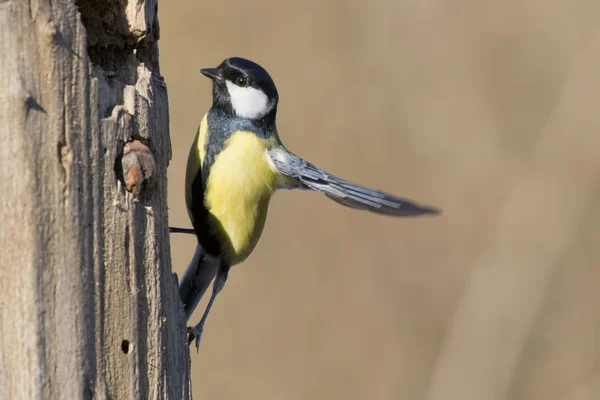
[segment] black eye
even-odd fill
[[[238,77],[235,82],[236,85],[242,87],[246,87],[249,85],[249,81],[247,78],[243,77]]]

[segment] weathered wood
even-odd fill
[[[166,170],[170,157],[167,94],[158,66],[156,1],[73,0],[0,1],[0,276],[0,399],[124,398],[189,399],[189,356],[175,279],[171,275],[166,190]],[[125,144],[135,139],[148,146],[155,162],[154,174],[138,175],[145,181],[136,186],[138,198],[125,190],[121,160]],[[144,160],[135,166],[145,172]]]

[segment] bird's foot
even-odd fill
[[[196,327],[189,327],[187,328],[188,336],[188,345],[195,341],[197,352],[199,352],[199,347],[201,338],[203,331],[202,327],[194,326]]]

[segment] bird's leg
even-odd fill
[[[227,263],[222,263],[219,268],[213,285],[213,290],[212,294],[205,311],[200,321],[197,325],[192,328],[188,328],[188,344],[195,340],[197,351],[199,351],[199,346],[205,322],[215,299],[217,295],[223,288],[227,279],[230,267]]]

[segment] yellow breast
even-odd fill
[[[246,259],[255,247],[262,232],[265,222],[270,198],[276,188],[277,176],[267,161],[266,150],[276,145],[276,141],[272,139],[262,139],[250,132],[244,131],[236,131],[226,142],[223,150],[216,156],[209,175],[205,192],[205,204],[210,214],[209,223],[213,234],[218,237],[223,246],[228,262],[232,265],[242,262]]]

